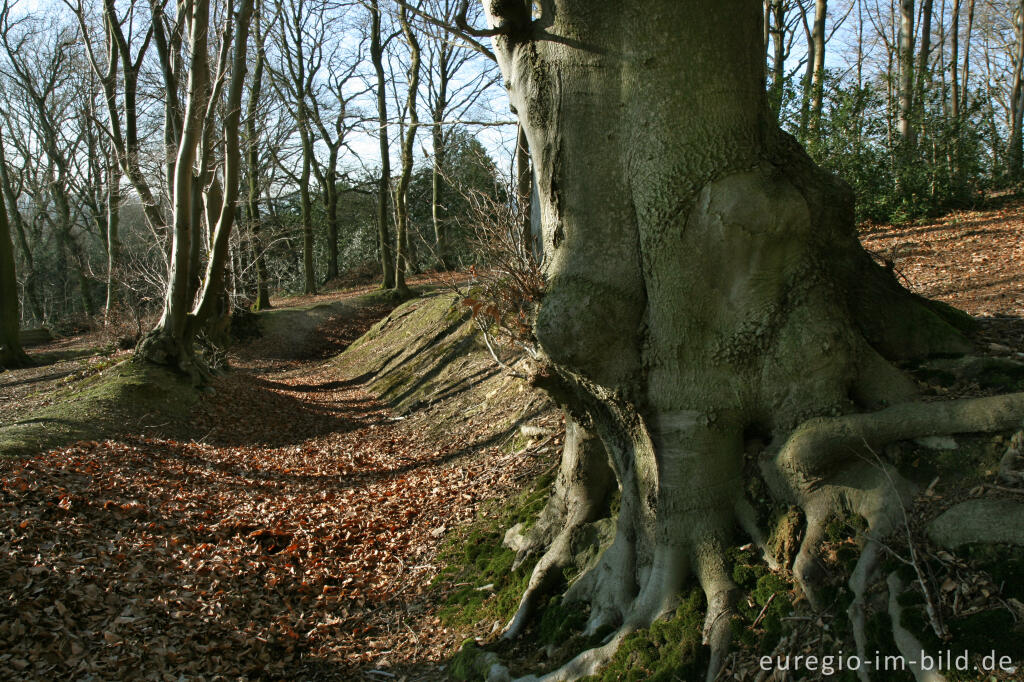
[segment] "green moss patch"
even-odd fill
[[[612,660],[601,674],[587,679],[595,682],[632,681],[647,680],[652,681],[695,680],[702,679],[707,665],[707,649],[701,645],[702,628],[704,615],[704,598],[701,590],[695,587],[678,607],[672,617],[654,624],[650,628],[633,633],[624,640]]]
[[[438,615],[446,626],[461,628],[473,627],[482,623],[489,628],[496,622],[503,626],[514,614],[525,589],[535,561],[528,561],[514,570],[515,553],[503,545],[504,531],[518,523],[532,523],[540,513],[550,493],[552,478],[548,476],[537,480],[533,486],[502,505],[492,504],[470,525],[452,534],[447,540],[439,558],[444,567],[433,583],[447,592]]]
[[[163,425],[187,422],[191,408],[198,401],[198,393],[186,378],[156,367],[122,361],[55,391],[50,398],[51,404],[41,408],[11,424],[0,427],[0,456],[26,455],[79,440],[104,438],[144,424]]]
[[[784,632],[784,618],[790,615],[793,607],[793,586],[788,579],[770,571],[750,546],[734,549],[729,552],[733,567],[732,578],[737,585],[747,591],[748,597],[739,599],[737,606],[740,618],[733,622],[733,637],[742,644],[759,652],[768,652],[773,648]]]

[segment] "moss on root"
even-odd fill
[[[691,680],[702,679],[707,665],[706,648],[701,645],[704,610],[704,597],[701,589],[695,588],[689,593],[670,618],[656,622],[649,628],[634,633],[625,638],[615,655],[601,674],[586,679],[596,682],[607,682],[648,680],[652,681]]]

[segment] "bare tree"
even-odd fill
[[[323,64],[324,44],[329,21],[325,6],[317,0],[278,0],[281,19],[277,24],[277,42],[280,64],[267,67],[274,76],[273,82],[276,90],[288,105],[295,122],[301,145],[301,167],[298,178],[303,240],[303,293],[315,293],[317,286],[313,253],[312,203],[310,185],[314,155],[315,133],[311,118],[310,101],[314,97],[318,75]]]
[[[379,0],[370,0],[369,5],[371,15],[370,44],[370,54],[376,77],[375,89],[378,113],[378,136],[381,166],[378,184],[378,195],[377,218],[378,240],[382,270],[382,288],[387,289],[395,288],[396,278],[394,266],[394,253],[390,236],[388,215],[389,211],[388,204],[391,193],[391,182],[390,151],[388,133],[388,116],[384,69],[384,49],[390,38],[385,38],[382,34],[382,16],[379,5]]]
[[[899,61],[899,114],[898,127],[900,138],[904,143],[913,144],[915,133],[912,121],[913,99],[914,13],[914,0],[900,0]]]
[[[0,200],[0,371],[6,368],[23,367],[32,363],[21,347],[19,336],[20,318],[13,246],[4,202]],[[0,136],[0,148],[4,139]]]
[[[417,106],[420,72],[421,51],[418,39],[409,19],[409,8],[403,3],[399,10],[399,22],[409,49],[408,83],[405,110],[408,120],[404,125],[404,135],[401,147],[401,158],[402,168],[398,184],[395,191],[396,252],[395,275],[395,288],[402,294],[407,294],[406,273],[408,268],[409,250],[408,235],[409,227],[408,190],[412,174],[414,143],[419,124]]]
[[[327,247],[327,281],[337,278],[340,274],[338,241],[339,237],[338,212],[340,195],[339,186],[339,163],[341,150],[346,147],[349,135],[356,126],[358,117],[352,113],[353,101],[365,94],[367,90],[348,90],[362,59],[362,44],[358,45],[354,53],[345,55],[342,40],[334,40],[328,61],[327,76],[310,98],[310,118],[319,135],[319,141],[326,147],[327,153],[326,161],[313,155],[313,171],[320,186],[320,195],[326,217]]]
[[[255,243],[256,293],[256,300],[253,305],[255,310],[271,308],[263,238],[265,232],[261,223],[260,205],[260,184],[261,174],[260,145],[260,132],[262,128],[257,121],[260,111],[260,104],[266,57],[265,50],[265,34],[261,27],[260,15],[264,6],[262,2],[254,12],[253,31],[256,50],[255,63],[249,89],[245,121],[247,172],[247,189],[246,204],[248,221]]]

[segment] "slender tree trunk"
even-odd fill
[[[396,251],[395,288],[400,292],[404,293],[408,291],[405,278],[408,267],[409,250],[408,239],[409,220],[408,203],[408,190],[412,174],[413,156],[413,146],[418,128],[417,95],[419,85],[420,57],[420,47],[416,36],[408,20],[408,9],[404,4],[400,11],[400,22],[410,51],[408,73],[408,89],[407,104],[409,120],[402,146],[402,171],[395,198],[396,212],[397,247]]]
[[[8,218],[4,203],[0,201],[0,370],[28,366],[33,363],[22,349],[19,336],[20,319],[13,244],[10,233]],[[4,140],[0,137],[0,147]]]
[[[386,92],[381,39],[381,17],[378,0],[370,0],[371,20],[371,58],[376,74],[376,92],[379,128],[378,133],[381,167],[378,185],[377,222],[378,232],[378,240],[382,269],[382,288],[390,289],[395,287],[394,253],[391,244],[388,215],[391,179]]]
[[[303,241],[303,258],[304,294],[316,294],[317,286],[314,267],[313,250],[312,205],[309,186],[310,182],[313,150],[313,145],[306,118],[303,112],[298,123],[302,147],[302,162],[299,187]],[[299,107],[304,113],[305,106],[300,103]]]
[[[260,131],[262,127],[257,125],[257,119],[266,59],[265,55],[264,38],[259,22],[259,11],[254,8],[256,12],[255,21],[253,25],[257,52],[249,93],[245,122],[247,142],[247,214],[254,241],[256,280],[256,299],[253,305],[254,310],[262,310],[271,308],[268,286],[268,280],[264,250],[265,246],[262,237],[264,233],[259,207],[261,190],[259,185],[261,172],[259,156]]]
[[[449,259],[449,249],[446,218],[446,209],[443,203],[443,191],[447,170],[445,137],[442,125],[448,104],[448,90],[449,78],[447,69],[442,67],[438,78],[436,99],[432,111],[432,140],[433,152],[432,175],[432,194],[431,203],[437,264],[438,269],[444,271],[450,270],[452,265]],[[446,58],[443,50],[440,59]]]
[[[121,260],[121,244],[119,231],[121,194],[120,187],[122,176],[121,170],[117,163],[115,154],[112,150],[107,160],[106,225],[107,257],[107,288],[105,306],[105,316],[108,323],[113,310],[119,305],[118,282],[118,277]]]
[[[916,73],[916,83],[914,101],[916,123],[924,133],[926,122],[925,110],[926,106],[926,96],[930,79],[931,28],[933,12],[933,0],[923,0],[920,30],[920,48]]]
[[[255,0],[242,0],[236,20],[236,32],[224,127],[225,150],[224,155],[224,183],[216,218],[215,227],[211,226],[211,249],[199,298],[191,316],[197,329],[206,327],[211,332],[214,339],[222,339],[224,326],[217,321],[226,319],[230,312],[225,300],[224,287],[225,268],[228,261],[231,234],[236,215],[236,205],[238,197],[241,160],[239,137],[241,102],[243,89],[249,28]]]
[[[1009,117],[1008,124],[1009,130],[1006,159],[1007,166],[1006,170],[1008,178],[1015,182],[1020,179],[1022,171],[1022,128],[1022,119],[1024,119],[1024,77],[1024,10],[1024,0],[1022,0],[1014,9],[1015,42],[1011,91],[1009,99]]]
[[[961,95],[962,99],[960,106],[961,111],[967,112],[969,87],[971,42],[974,20],[975,0],[968,0],[968,19],[967,26],[964,38],[964,63],[962,73],[962,91]]]
[[[900,0],[899,59],[899,91],[898,132],[901,140],[904,144],[913,145],[915,137],[915,131],[912,124],[913,100],[913,92],[914,10],[914,0]]]
[[[785,63],[785,13],[786,7],[783,0],[770,0],[771,7],[772,23],[771,33],[774,47],[774,54],[772,70],[772,83],[770,93],[770,103],[777,119],[780,116],[784,97]]]
[[[444,173],[446,172],[446,152],[443,132],[438,124],[438,118],[435,114],[432,134],[433,142],[432,187],[432,218],[434,231],[437,266],[439,270],[446,271],[451,269],[449,256],[448,232],[446,222],[446,211],[443,201]]]
[[[801,84],[802,88],[799,128],[799,139],[804,142],[808,140],[811,114],[812,84],[814,75],[815,55],[816,46],[811,22],[807,18],[807,10],[802,3],[798,3],[798,8],[801,13],[801,19],[805,35],[805,40],[807,52],[807,58]]]
[[[324,172],[323,203],[326,215],[327,249],[328,261],[327,266],[326,281],[335,280],[339,275],[338,220],[337,212],[339,199],[338,194],[336,169],[338,154],[338,148],[332,147],[329,151],[328,165]]]
[[[962,0],[954,0],[952,12],[951,39],[951,61],[950,65],[951,75],[951,98],[950,115],[954,125],[958,127],[960,116],[959,55],[960,12]]]
[[[817,137],[819,133],[822,114],[824,87],[824,78],[826,41],[825,26],[827,11],[827,0],[815,0],[815,16],[813,30],[813,44],[814,42],[811,110],[810,128],[812,137]]]

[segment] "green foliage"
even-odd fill
[[[857,220],[900,223],[932,215],[943,209],[970,205],[980,200],[982,191],[991,183],[992,169],[987,166],[986,141],[971,120],[979,115],[983,103],[975,101],[959,122],[950,121],[944,110],[943,97],[950,95],[937,86],[931,88],[913,124],[917,140],[912,144],[901,143],[895,132],[895,116],[887,105],[887,84],[884,80],[867,81],[860,87],[839,79],[835,72],[827,72],[822,119],[815,130],[804,124],[802,117],[791,112],[784,120],[786,127],[804,143],[808,152],[817,163],[845,180],[855,190]],[[799,107],[799,98],[794,98],[790,107]]]
[[[502,182],[495,164],[481,143],[463,127],[456,126],[447,131],[444,166],[441,170],[439,203],[441,207],[440,216],[448,232],[449,257],[452,262],[464,267],[477,262],[469,243],[473,233],[473,213],[469,198],[474,192],[497,197],[503,194]],[[418,268],[432,267],[437,263],[434,252],[435,242],[432,207],[433,185],[433,166],[425,166],[415,171],[409,188],[410,242],[414,248],[413,260]]]

